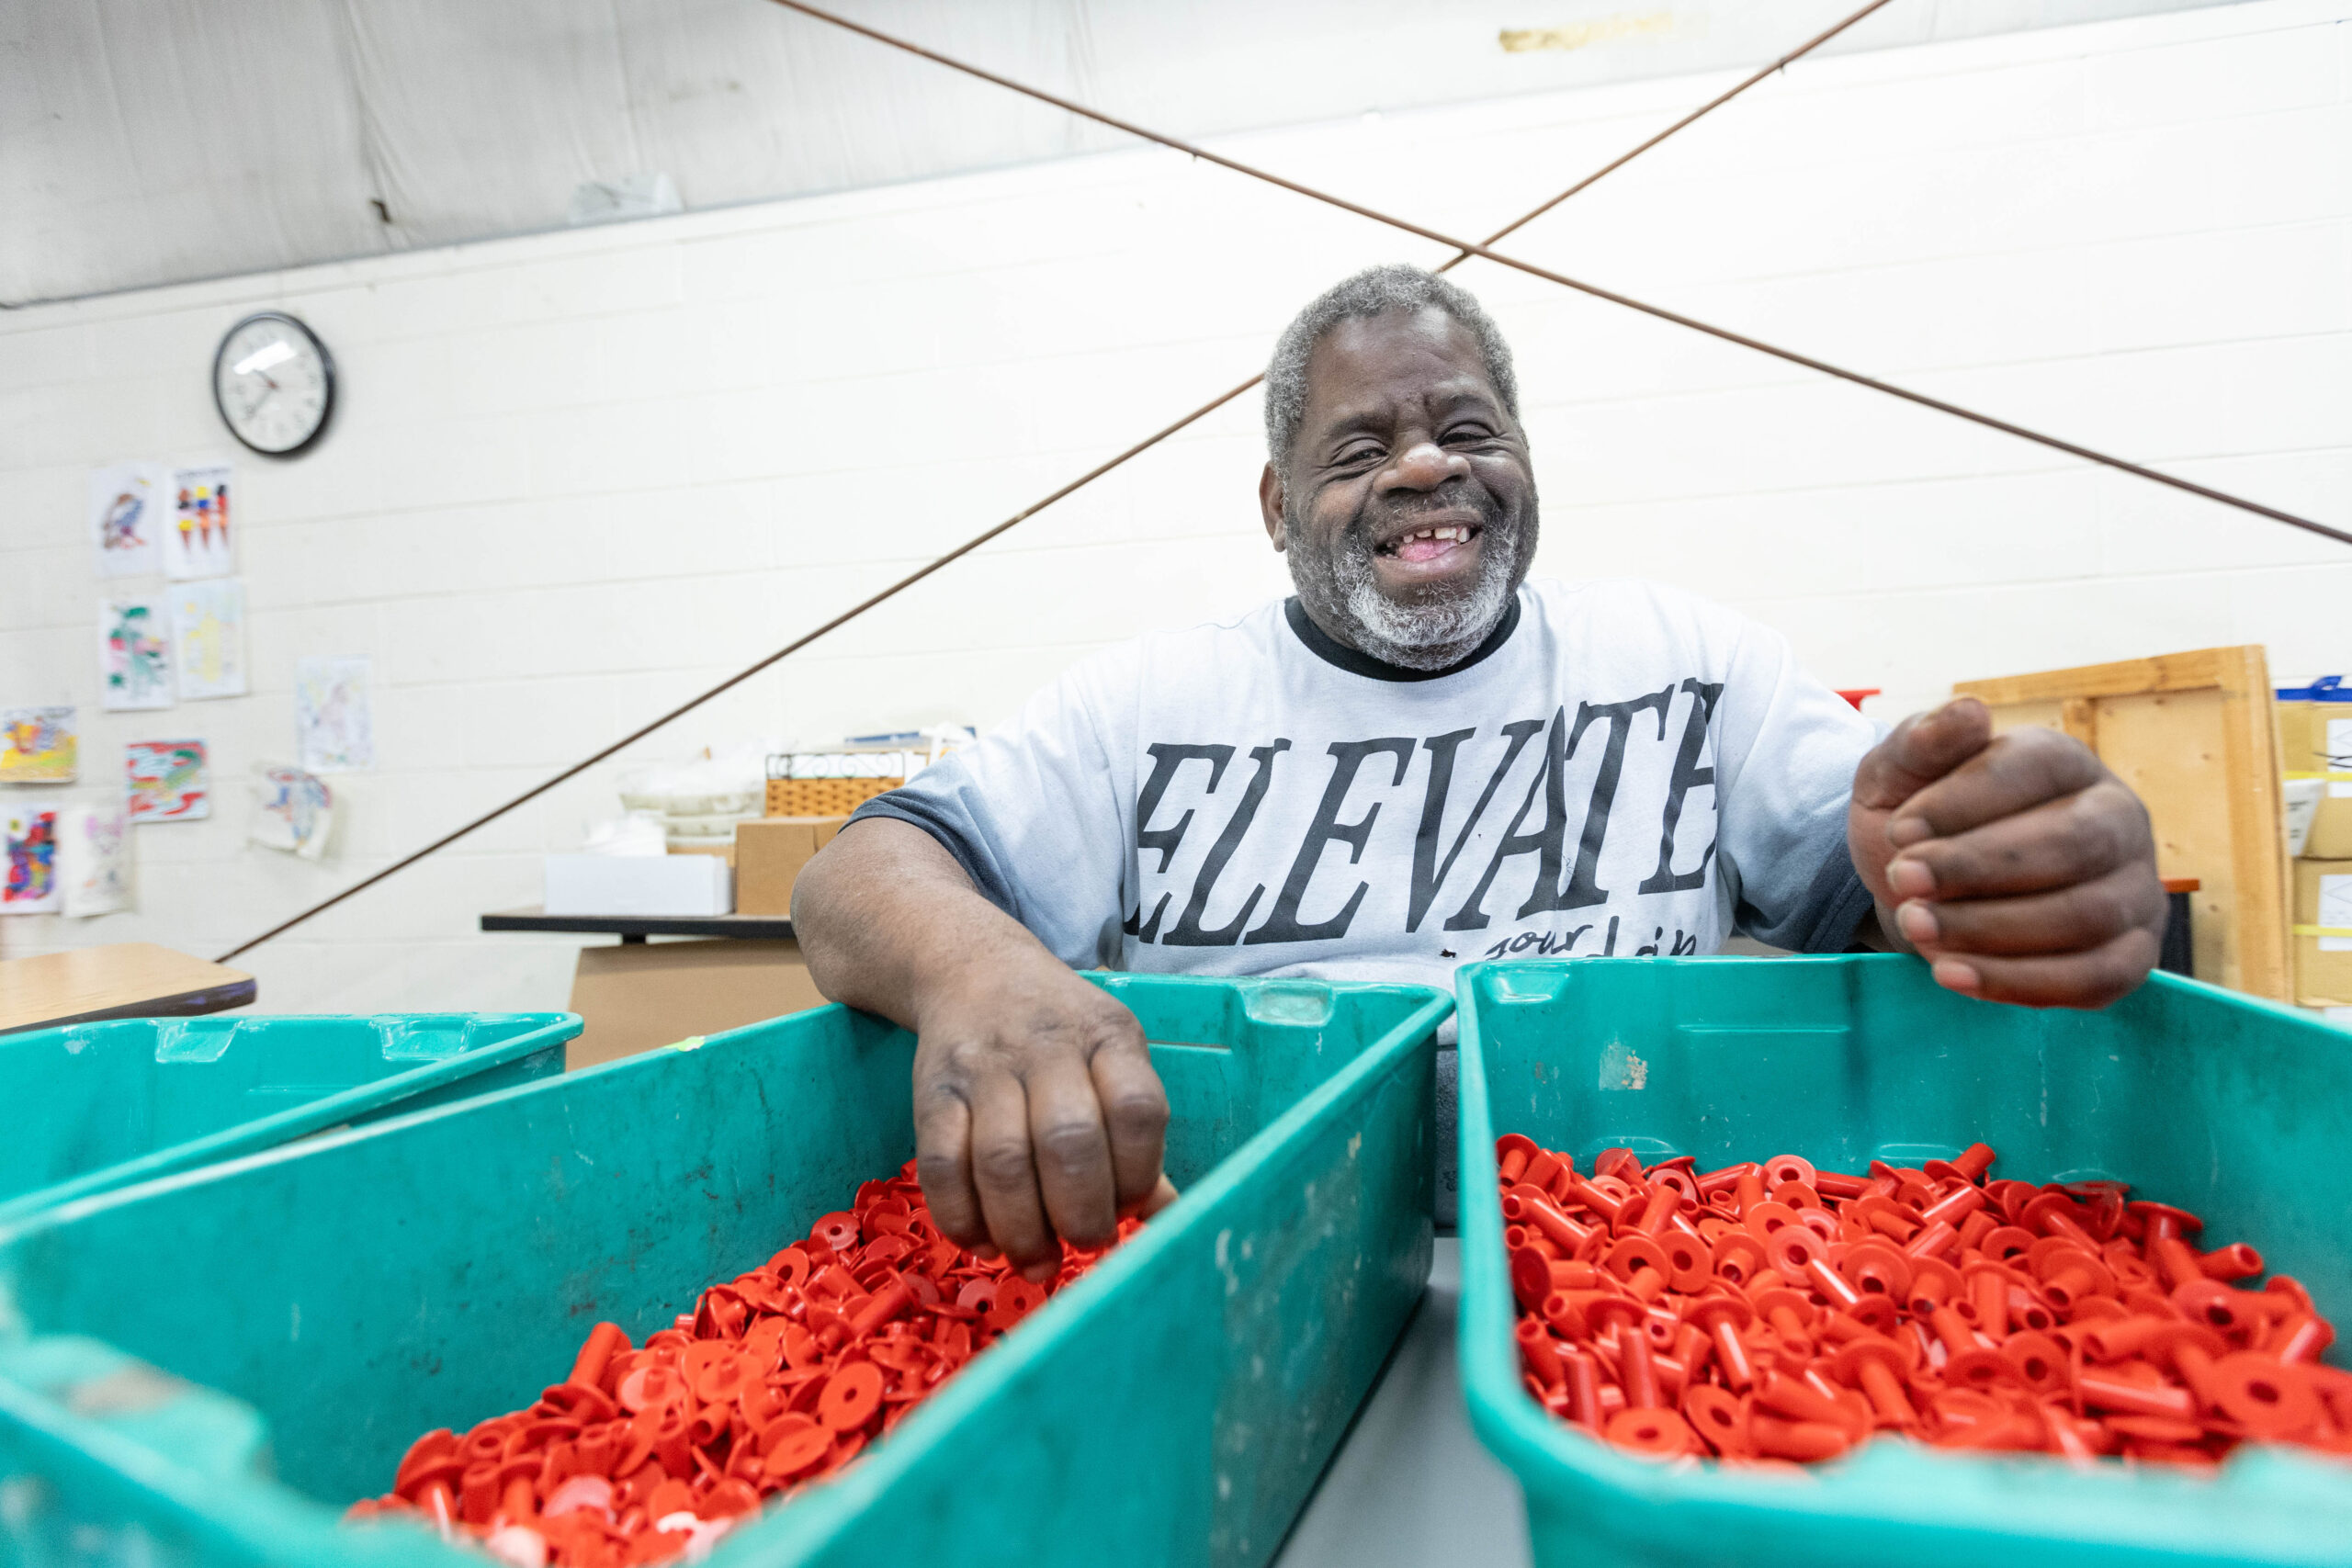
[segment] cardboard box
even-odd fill
[[[2281,766],[2287,776],[2324,779],[2300,855],[2313,860],[2352,859],[2352,702],[2280,702],[2276,708],[2282,754]]]
[[[696,1036],[705,1036],[824,1004],[793,941],[721,939],[704,941],[653,942],[582,948],[569,1006],[583,1019],[583,1032],[568,1045],[566,1066],[572,1071]]]
[[[775,817],[739,824],[736,830],[737,913],[751,915],[788,916],[793,885],[803,866],[847,823],[847,816]]]
[[[2293,949],[2296,1001],[2305,1006],[2352,1006],[2352,859],[2326,861],[2305,858],[2294,862]]]
[[[545,856],[543,910],[549,915],[709,916],[733,913],[731,872],[723,858],[708,855],[611,855],[566,853]]]

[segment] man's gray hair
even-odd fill
[[[1459,321],[1476,340],[1488,375],[1508,413],[1518,418],[1517,389],[1510,350],[1498,328],[1469,292],[1440,276],[1404,263],[1372,266],[1340,281],[1310,302],[1287,327],[1278,340],[1265,377],[1264,414],[1270,457],[1278,472],[1286,469],[1306,410],[1307,365],[1316,344],[1342,321],[1435,307]]]

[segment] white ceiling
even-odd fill
[[[1117,144],[1112,133],[758,0],[0,0],[0,307],[560,227],[580,184],[665,172],[691,210],[1058,156]],[[1196,135],[1623,79],[1763,63],[1853,8],[1856,0],[839,0],[856,18],[1163,130]],[[2211,0],[1896,0],[1831,48],[1873,48],[2211,4]],[[1549,48],[1505,50],[1504,29],[1550,29]]]

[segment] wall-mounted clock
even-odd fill
[[[299,320],[283,312],[265,311],[246,317],[227,332],[216,354],[212,373],[214,400],[223,421],[240,442],[258,454],[289,457],[307,448],[323,433],[334,402],[334,367],[325,345]]]

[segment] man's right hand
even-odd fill
[[[1079,977],[1018,923],[981,897],[956,860],[923,830],[893,819],[866,819],[842,831],[798,874],[792,897],[796,932],[817,985],[828,998],[887,1016],[918,1034],[913,1096],[920,1179],[934,1220],[945,1235],[966,1247],[994,1246],[1033,1280],[1049,1279],[1060,1263],[1059,1239],[1088,1247],[1112,1240],[1121,1216],[1151,1213],[1176,1196],[1160,1169],[1169,1108],[1137,1020],[1108,993]]]
[[[1084,1247],[1109,1242],[1124,1214],[1149,1212],[1172,1194],[1160,1169],[1169,1107],[1142,1032],[1134,1014],[1102,989],[1081,979],[1032,941],[1029,954],[999,953],[936,989],[919,1010],[914,1097],[919,1175],[934,1220],[946,1235],[969,1247],[991,1242],[1031,1279],[1049,1279],[1059,1264],[1058,1236]]]

